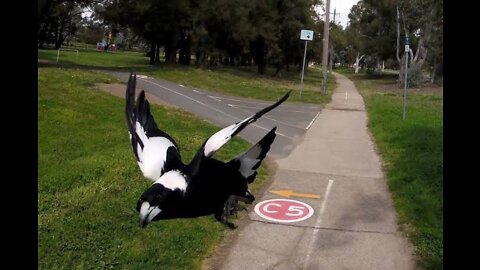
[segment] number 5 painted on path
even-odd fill
[[[309,205],[299,201],[286,199],[272,199],[270,200],[266,200],[259,203],[255,206],[254,211],[261,217],[270,221],[290,223],[291,222],[298,222],[310,218],[314,212],[313,208]]]

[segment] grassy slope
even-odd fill
[[[300,90],[301,72],[294,68],[289,72],[284,72],[282,78],[275,76],[273,69],[267,69],[267,75],[258,75],[255,66],[245,67],[219,67],[212,69],[202,69],[191,66],[174,66],[166,65],[152,66],[148,65],[148,59],[141,53],[120,51],[112,53],[104,53],[91,50],[80,51],[78,57],[74,51],[61,51],[59,63],[68,64],[75,64],[85,66],[110,68],[126,70],[134,70],[139,73],[146,74],[159,78],[185,85],[204,89],[229,95],[272,101],[277,100],[287,91],[294,90],[288,102],[300,102],[326,104],[330,101],[332,92],[335,87],[335,81],[333,76],[329,76],[328,85],[328,95],[320,94],[321,80],[321,70],[313,68],[306,69],[302,97],[300,99]],[[38,50],[38,58],[56,62],[57,50]]]
[[[130,148],[124,115],[124,100],[96,90],[93,86],[95,82],[113,82],[112,77],[96,73],[69,69],[39,68],[38,75],[38,244],[38,257],[39,269],[94,269],[101,268],[130,269],[199,269],[202,261],[212,252],[213,247],[221,241],[227,229],[211,216],[194,219],[172,220],[152,223],[145,229],[139,229],[138,216],[134,208],[140,195],[150,184],[142,177]],[[183,160],[188,162],[204,139],[219,129],[181,110],[166,109],[158,106],[152,106],[152,112],[159,126],[175,137],[180,146]],[[219,153],[221,159],[227,159],[248,148],[248,143],[236,138]],[[266,170],[262,166],[255,189],[266,179]]]
[[[407,96],[407,109],[406,120],[402,120],[403,89],[398,89],[395,84],[396,75],[375,76],[371,75],[356,75],[349,73],[347,75],[352,78],[365,100],[368,113],[368,125],[385,163],[385,169],[390,189],[393,195],[394,203],[399,215],[399,222],[404,230],[409,234],[422,260],[422,265],[428,269],[442,269],[443,265],[443,95],[437,91],[419,91],[415,89],[408,89]]]

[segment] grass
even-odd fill
[[[38,269],[200,269],[203,260],[211,255],[215,246],[221,242],[228,229],[210,216],[193,219],[178,219],[151,223],[145,230],[138,227],[138,215],[135,209],[137,199],[150,184],[141,174],[130,148],[124,115],[124,99],[97,90],[94,85],[99,82],[112,83],[116,81],[113,77],[89,71],[57,68],[38,68]],[[154,105],[152,111],[158,125],[174,137],[179,144],[183,160],[188,162],[206,137],[220,129],[179,109],[168,109]],[[219,159],[226,160],[248,148],[249,144],[237,137],[219,151]],[[267,170],[262,166],[253,190],[258,189],[267,179]]]
[[[406,119],[402,121],[403,88],[399,89],[395,82],[397,75],[377,75],[355,74],[351,71],[342,72],[352,79],[362,95],[365,101],[368,114],[368,125],[384,161],[384,167],[401,227],[410,237],[416,248],[416,252],[421,258],[420,265],[426,269],[443,269],[443,93],[437,89],[407,89],[407,96]]]
[[[331,95],[335,86],[335,80],[333,76],[328,76],[327,85],[327,94],[325,95],[320,92],[322,76],[320,68],[306,68],[304,79],[304,87],[300,98],[301,71],[292,66],[291,72],[284,72],[282,77],[275,76],[272,68],[267,69],[266,75],[259,75],[256,71],[256,66],[240,67],[217,67],[210,69],[203,69],[192,66],[168,65],[163,65],[152,66],[148,64],[148,59],[142,53],[117,51],[113,53],[105,53],[88,50],[80,52],[78,56],[72,51],[61,51],[60,64],[77,65],[89,67],[115,69],[133,71],[143,74],[189,86],[208,90],[228,95],[264,100],[276,101],[288,91],[293,90],[288,102],[300,102],[320,104],[327,104],[331,99]],[[57,54],[56,50],[38,50],[38,58],[55,62]]]
[[[148,60],[142,53],[136,52],[125,52],[121,51],[115,52],[102,52],[90,49],[85,50],[79,50],[78,55],[76,51],[68,50],[60,50],[59,57],[59,63],[74,64],[82,66],[115,68],[120,69],[128,69],[134,67],[148,67]],[[57,62],[57,50],[39,49],[38,52],[38,59],[48,60],[53,62]],[[67,46],[65,49],[69,49]]]

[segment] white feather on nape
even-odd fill
[[[161,184],[166,188],[173,190],[178,189],[185,191],[187,186],[187,183],[184,175],[175,169],[174,171],[169,171],[162,175],[155,183],[157,183]]]

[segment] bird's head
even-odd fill
[[[177,207],[187,187],[187,183],[184,175],[178,171],[169,171],[164,174],[149,188],[141,196],[137,204],[137,210],[140,215],[140,226],[143,228],[148,225],[151,221],[161,219],[160,214],[163,212],[162,216],[168,215],[168,211],[171,215],[172,207]]]
[[[162,212],[162,203],[166,196],[166,189],[162,184],[155,183],[143,193],[137,203],[137,207],[136,208],[139,213],[140,221],[139,225],[143,228],[147,226],[154,218]]]

